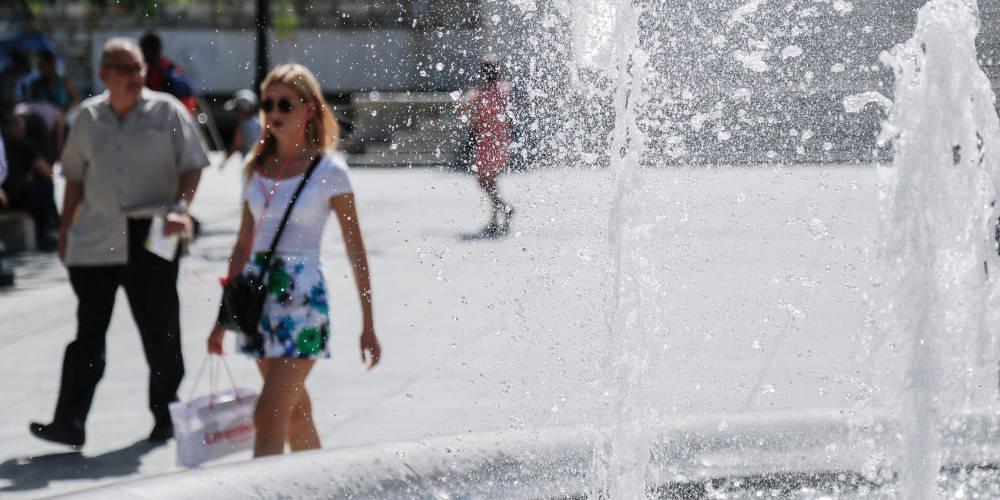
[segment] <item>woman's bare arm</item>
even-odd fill
[[[242,207],[241,225],[231,255],[227,275],[227,279],[233,279],[241,273],[250,256],[249,254],[252,247],[252,243],[254,224],[253,217],[245,201]]]
[[[365,362],[366,349],[371,354],[371,363],[369,367],[374,367],[381,355],[381,348],[375,335],[374,328],[371,283],[369,265],[358,218],[355,199],[352,193],[337,195],[330,199],[330,206],[338,218],[346,248],[347,256],[353,272],[362,310],[363,322],[361,341],[361,351],[362,361]]]
[[[330,198],[331,207],[338,217],[348,257],[355,279],[363,312],[363,321],[367,324],[373,323],[372,304],[372,297],[367,256],[360,228],[353,194],[349,193]]]
[[[480,98],[480,92],[476,89],[471,89],[462,95],[458,102],[457,109],[459,115],[465,117],[467,121],[467,123],[471,125],[475,116],[474,112],[475,104]]]
[[[71,82],[68,78],[64,78],[64,84],[69,100],[68,104],[67,109],[77,106],[80,102],[79,96]]]
[[[232,280],[242,272],[243,267],[249,258],[249,253],[252,247],[254,223],[252,215],[246,203],[243,204],[240,228],[231,255],[226,280]],[[211,330],[207,342],[208,353],[221,355],[224,353],[223,346],[223,340],[226,332],[220,323],[216,321]]]
[[[227,153],[227,159],[243,146],[244,139],[243,134],[243,129],[238,126],[234,133],[232,143]]]

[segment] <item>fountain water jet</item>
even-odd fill
[[[615,122],[609,151],[613,167],[617,170],[616,187],[609,218],[608,236],[611,247],[612,286],[607,319],[609,350],[611,358],[609,391],[614,395],[607,415],[611,428],[595,449],[592,496],[615,498],[639,498],[646,495],[646,474],[655,433],[656,414],[647,399],[651,389],[647,372],[650,363],[648,347],[656,334],[644,320],[652,315],[644,309],[656,306],[643,296],[640,280],[647,274],[633,240],[642,235],[635,227],[641,222],[629,205],[630,199],[641,186],[640,163],[646,150],[646,137],[637,124],[637,111],[645,101],[643,86],[647,71],[648,55],[642,50],[639,34],[639,17],[642,10],[630,0],[618,0],[613,7],[614,12],[612,57],[615,70],[613,76]]]
[[[904,368],[899,389],[902,438],[898,458],[903,498],[935,498],[939,472],[948,459],[940,445],[940,427],[949,416],[982,408],[995,398],[996,347],[994,302],[996,285],[989,282],[983,264],[995,259],[995,247],[991,242],[991,202],[997,199],[997,169],[1000,158],[1000,131],[991,84],[976,60],[975,39],[979,29],[976,0],[931,0],[919,11],[916,31],[911,39],[883,56],[883,62],[894,69],[896,80],[895,101],[881,139],[894,143],[895,164],[882,170],[885,201],[883,208],[885,273],[892,298],[886,303],[890,331],[881,341],[886,352],[896,347]]]

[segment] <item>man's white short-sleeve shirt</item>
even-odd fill
[[[209,164],[205,146],[189,114],[182,104],[169,94],[143,89],[137,105],[120,120],[109,105],[107,92],[84,101],[68,137],[61,158],[62,174],[68,181],[83,183],[84,198],[77,217],[69,232],[66,265],[106,265],[125,264],[128,260],[127,217],[146,217],[167,211],[176,198],[180,174],[190,170],[203,168]]]

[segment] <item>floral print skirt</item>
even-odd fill
[[[327,295],[321,267],[317,256],[307,257],[292,255],[276,255],[272,259],[266,278],[267,295],[263,308],[257,338],[240,334],[239,349],[241,353],[257,358],[291,358],[306,359],[329,358],[329,321]],[[265,255],[259,252],[245,270],[260,273]]]

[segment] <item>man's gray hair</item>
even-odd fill
[[[114,55],[124,52],[130,52],[138,55],[140,60],[143,59],[141,51],[135,39],[128,37],[115,37],[110,39],[103,45],[100,58],[100,66],[107,64]]]

